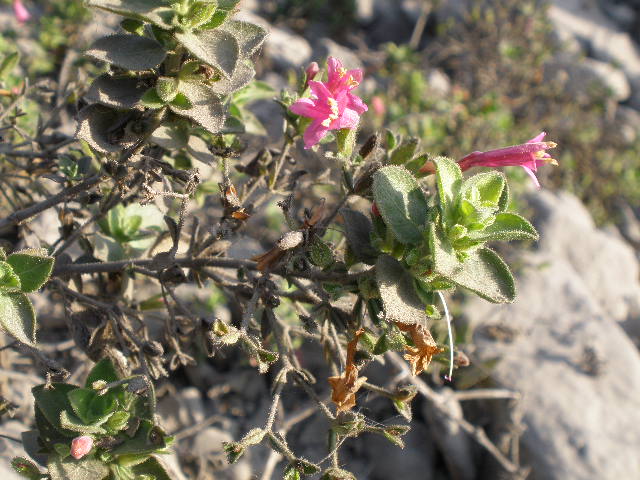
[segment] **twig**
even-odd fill
[[[464,431],[495,458],[498,463],[509,473],[519,473],[520,467],[509,460],[491,441],[482,428],[474,426],[466,420],[452,417],[444,406],[445,401],[442,396],[430,388],[423,380],[418,377],[413,377],[407,365],[397,353],[393,352],[387,352],[386,356],[394,365],[405,373],[410,381],[416,386],[418,390],[440,414],[457,423],[463,431]]]

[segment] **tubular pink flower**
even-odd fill
[[[532,179],[537,188],[541,188],[535,173],[538,167],[547,164],[558,165],[557,161],[545,151],[556,147],[555,142],[543,142],[546,132],[542,132],[527,143],[483,152],[474,152],[466,156],[457,163],[463,171],[478,166],[491,167],[521,166]]]
[[[77,460],[81,459],[90,452],[93,447],[93,438],[89,436],[80,436],[72,439],[71,445],[70,454]]]
[[[311,98],[303,98],[294,103],[290,108],[292,113],[312,119],[312,123],[307,128],[304,134],[305,149],[311,148],[321,141],[327,133],[331,130],[356,128],[359,122],[360,115],[368,110],[367,105],[357,96],[351,93],[352,89],[356,88],[362,79],[362,70],[347,71],[342,68],[342,64],[336,59],[330,58],[328,62],[328,73],[329,77],[327,82],[309,81],[308,83],[311,90]]]
[[[31,15],[24,5],[21,0],[13,0],[13,6],[14,14],[16,18],[19,23],[25,23],[31,19]]]

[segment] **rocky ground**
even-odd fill
[[[529,478],[540,480],[640,479],[640,459],[636,453],[640,440],[640,282],[638,206],[627,206],[620,227],[596,228],[587,210],[568,193],[541,191],[527,196],[541,240],[531,253],[519,254],[519,299],[511,306],[494,306],[480,300],[464,301],[455,322],[472,328],[474,340],[470,356],[477,365],[487,365],[485,385],[519,393],[515,399],[468,399],[444,386],[441,393],[449,399],[453,414],[464,415],[485,428],[500,447],[516,449],[531,470]],[[189,388],[167,382],[159,389],[160,411],[169,432],[179,432],[176,452],[189,478],[226,480],[250,480],[264,466],[268,452],[257,449],[232,468],[227,466],[220,444],[263,422],[268,403],[268,386],[250,370],[224,374],[205,364],[185,373]],[[554,74],[564,77],[567,95],[586,95],[594,81],[606,84],[616,104],[615,113],[623,119],[624,134],[635,138],[640,130],[640,93],[639,0],[552,0],[548,13],[552,28],[566,51],[552,60]],[[343,459],[360,480],[452,478],[458,480],[510,478],[454,425],[444,425],[430,413],[427,402],[415,404],[415,420],[404,452],[376,437],[351,442]],[[366,59],[354,52],[354,43],[338,44],[321,24],[312,26],[306,36],[295,33],[288,25],[268,25],[271,33],[264,50],[263,78],[277,88],[286,84],[286,72],[328,55],[339,56],[350,67],[366,66]],[[371,48],[388,41],[408,42],[423,9],[419,0],[357,0],[360,31]],[[32,416],[28,388],[41,380],[29,372],[26,358],[5,350],[0,355],[2,394],[19,406],[14,418],[1,424],[1,434],[17,437]],[[304,422],[292,433],[305,456],[320,458],[325,450],[324,420],[314,417]],[[436,23],[462,15],[469,2],[445,0],[430,14]],[[21,453],[19,444],[0,438],[0,473],[6,479],[18,478],[7,469],[8,458]],[[280,124],[269,121],[278,108],[264,101],[256,109],[275,137]],[[266,25],[258,0],[245,0],[243,16]],[[440,70],[434,78],[444,96],[450,89],[450,80]],[[362,409],[381,412],[375,399],[363,398]],[[397,372],[389,365],[384,374],[393,375]],[[6,367],[26,363],[15,372]],[[374,85],[365,84],[363,88],[372,92]],[[0,27],[8,16],[0,16]]]

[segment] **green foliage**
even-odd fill
[[[424,194],[416,180],[406,169],[396,166],[388,166],[377,171],[374,176],[373,193],[376,204],[382,216],[397,238],[403,243],[417,244],[422,240],[429,212],[427,202]]]
[[[26,449],[37,460],[42,456],[46,457],[48,472],[52,479],[80,480],[101,479],[113,474],[120,478],[136,478],[140,475],[151,475],[158,480],[171,478],[162,465],[153,455],[164,451],[172,440],[155,423],[155,413],[148,405],[155,405],[154,393],[147,380],[137,377],[120,379],[113,365],[109,360],[103,359],[95,365],[89,374],[84,388],[64,383],[37,386],[32,389],[35,402],[37,432],[33,432],[33,439],[38,446],[37,453]],[[79,459],[69,459],[71,441],[81,435],[90,435],[93,439],[93,447],[90,453]]]

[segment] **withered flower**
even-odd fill
[[[358,340],[365,330],[360,328],[355,334],[353,339],[348,343],[347,350],[347,357],[345,371],[339,376],[333,376],[328,379],[332,389],[332,401],[336,404],[338,412],[348,411],[356,405],[355,394],[366,381],[367,377],[358,377],[358,370],[354,363]]]
[[[432,360],[433,356],[444,351],[444,349],[440,348],[435,341],[430,331],[420,324],[407,325],[397,322],[396,324],[400,330],[407,332],[411,335],[414,346],[405,346],[406,351],[404,358],[410,363],[411,367],[412,375],[418,375],[427,369]]]

